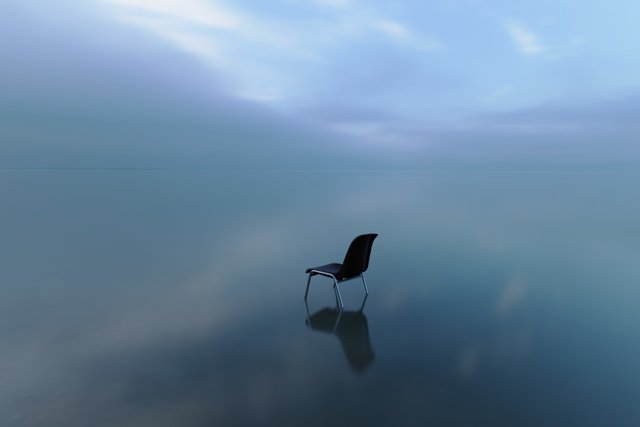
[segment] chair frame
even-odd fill
[[[338,303],[341,310],[344,309],[344,305],[339,288],[338,283],[343,283],[361,277],[365,291],[365,301],[369,294],[364,275],[362,272],[360,275],[338,281],[333,274],[317,270],[310,270],[304,299],[306,303],[309,290],[311,279],[314,275],[320,275],[332,278],[334,282],[333,288],[336,298],[336,302]]]

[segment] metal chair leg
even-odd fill
[[[361,277],[363,281],[363,282],[364,287],[367,297],[369,293],[368,290],[364,276],[365,275],[361,275]]]
[[[313,275],[309,274],[308,280],[306,288],[305,296],[304,297],[305,302],[307,299],[309,289],[310,281],[312,276]]]

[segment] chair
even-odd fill
[[[320,275],[332,278],[334,283],[334,292],[341,311],[344,307],[338,284],[340,283],[360,277],[362,279],[366,295],[368,296],[368,291],[365,279],[364,274],[368,267],[371,250],[373,242],[379,234],[365,234],[356,237],[351,243],[346,254],[342,264],[337,263],[333,263],[307,269],[305,273],[309,274],[304,300],[307,300],[311,278],[316,275]]]

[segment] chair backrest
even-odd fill
[[[341,269],[336,275],[336,278],[340,280],[346,279],[360,275],[367,270],[372,246],[373,242],[378,235],[379,234],[364,234],[356,237],[351,243],[347,252]]]

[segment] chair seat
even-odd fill
[[[307,274],[314,270],[334,275],[338,273],[340,270],[342,266],[342,264],[338,263],[333,263],[325,265],[316,267],[308,268],[305,273]]]

